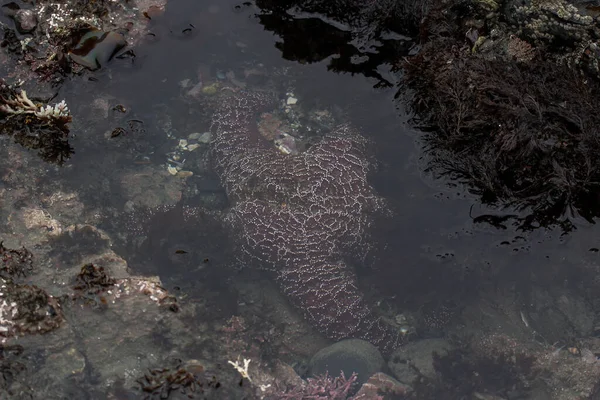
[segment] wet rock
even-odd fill
[[[85,204],[81,201],[79,194],[75,192],[64,192],[59,190],[42,199],[45,211],[52,215],[56,215],[60,220],[63,225],[68,225],[80,223],[82,219],[86,219],[84,213],[86,210]]]
[[[365,383],[369,377],[376,373],[381,371],[385,366],[385,362],[379,350],[373,345],[366,341],[358,339],[348,339],[336,343],[321,350],[313,356],[310,362],[310,373],[314,376],[321,375],[327,373],[336,376],[341,371],[347,376],[358,373],[358,383]]]
[[[328,346],[328,342],[311,328],[270,281],[263,280],[253,283],[240,280],[234,283],[234,288],[238,291],[240,300],[244,305],[239,311],[251,321],[254,307],[261,309],[269,309],[270,318],[274,321],[276,325],[282,327],[281,333],[276,343],[300,360],[308,360],[320,350]],[[295,365],[297,371],[301,370],[303,376],[308,367]]]
[[[84,355],[74,347],[68,346],[60,351],[49,355],[46,361],[48,365],[51,365],[51,368],[45,371],[49,376],[57,380],[61,380],[69,378],[71,376],[83,373],[86,366],[86,361]]]
[[[30,33],[36,29],[38,23],[36,15],[33,10],[19,10],[15,13],[14,18],[17,29],[21,34]]]
[[[75,225],[69,227],[60,235],[53,238],[49,243],[53,248],[48,254],[56,259],[58,265],[65,269],[73,269],[77,272],[87,257],[98,254],[110,246],[110,240],[105,233],[90,225]]]
[[[29,230],[38,230],[46,232],[50,235],[59,235],[62,231],[62,227],[60,223],[44,210],[39,208],[25,208],[22,213],[23,220],[25,227]]]
[[[401,383],[387,374],[379,372],[370,377],[366,383],[364,383],[355,396],[355,399],[376,399],[380,396],[388,395],[395,396],[405,396],[413,390],[410,387]]]
[[[446,355],[454,347],[444,339],[425,339],[415,342],[409,343],[399,348],[392,354],[388,365],[394,376],[402,382],[410,384],[422,376],[433,379],[436,373],[434,366],[434,355],[442,356]]]
[[[594,345],[584,339],[580,345],[569,350],[562,347],[546,346],[540,349],[540,344],[523,341],[501,334],[491,334],[472,338],[467,353],[462,355],[450,354],[448,360],[438,359],[439,372],[443,379],[448,379],[456,387],[458,381],[463,380],[466,371],[479,371],[478,382],[470,376],[465,382],[473,382],[473,387],[480,392],[484,390],[495,392],[494,388],[498,389],[512,387],[515,393],[528,391],[533,387],[538,397],[528,395],[527,398],[539,398],[556,400],[595,399],[600,387],[600,363],[593,351]]]
[[[550,289],[535,287],[532,291],[532,297],[529,309],[522,311],[524,316],[533,329],[540,333],[545,339],[551,343],[562,340],[566,337],[586,337],[592,334],[594,324],[595,314],[593,308],[585,298],[575,293],[562,289]]]
[[[157,171],[151,167],[129,172],[121,178],[121,186],[125,194],[135,205],[145,207],[154,208],[161,205],[168,204],[175,204],[181,199],[184,182],[182,180],[175,178],[167,171]]]
[[[21,362],[22,354],[24,350],[22,346],[18,345],[9,345],[5,346],[0,346],[0,368],[2,372],[0,383],[0,398],[11,398],[11,394],[20,393],[23,397],[20,398],[29,398],[25,395],[31,395],[31,389],[21,383],[20,379],[24,374],[22,373],[26,371],[26,365]]]

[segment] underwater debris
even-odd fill
[[[185,364],[180,360],[174,360],[174,366],[170,368],[162,368],[152,369],[141,378],[136,381],[140,386],[140,390],[147,394],[143,399],[168,399],[172,392],[178,392],[190,398],[206,398],[204,395],[214,393],[221,385],[215,376],[205,372],[204,367],[196,362],[191,361]]]
[[[4,247],[3,242],[0,240],[0,259],[2,263],[0,266],[0,278],[9,279],[21,277],[25,277],[33,271],[33,256],[31,252],[24,247],[20,249],[11,249]]]

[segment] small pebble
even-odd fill
[[[196,140],[200,143],[202,143],[206,144],[210,143],[211,137],[211,133],[209,132],[205,132]]]
[[[185,178],[193,176],[193,172],[191,171],[179,171],[178,173],[177,171],[177,176],[180,177]]]
[[[197,141],[201,143],[205,143],[206,144],[210,142],[211,135],[210,132],[206,132],[202,133],[198,132],[191,133],[193,134],[188,135],[188,139]]]
[[[201,146],[198,144],[191,144],[187,146],[187,150],[190,151],[192,151]]]
[[[177,175],[178,171],[175,167],[169,165],[167,168],[167,169],[169,173],[169,174],[173,175]]]
[[[18,10],[15,14],[14,18],[16,25],[17,30],[21,33],[29,33],[33,31],[37,26],[38,22],[35,13],[31,10],[25,9],[27,10],[21,9],[23,10]]]
[[[218,84],[216,83],[211,84],[213,85],[206,86],[202,88],[202,93],[204,93],[206,95],[213,95],[217,93],[218,89]]]
[[[295,105],[298,101],[298,99],[292,96],[291,96],[287,98],[286,104],[289,105]]]

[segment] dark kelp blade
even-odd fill
[[[86,33],[77,44],[69,53],[70,58],[76,63],[92,70],[99,69],[112,59],[115,54],[127,45],[127,43],[123,35],[114,31],[106,32],[98,30],[93,30]]]

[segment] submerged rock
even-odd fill
[[[328,373],[335,376],[341,371],[347,376],[351,376],[353,373],[357,373],[357,382],[360,384],[366,383],[369,378],[374,374],[382,371],[385,367],[385,362],[381,354],[375,346],[363,340],[357,339],[347,339],[322,349],[311,358],[310,363],[310,373],[314,376]]]
[[[35,30],[37,26],[38,22],[36,14],[31,10],[20,10],[15,13],[14,18],[17,30],[21,33],[29,33]]]

